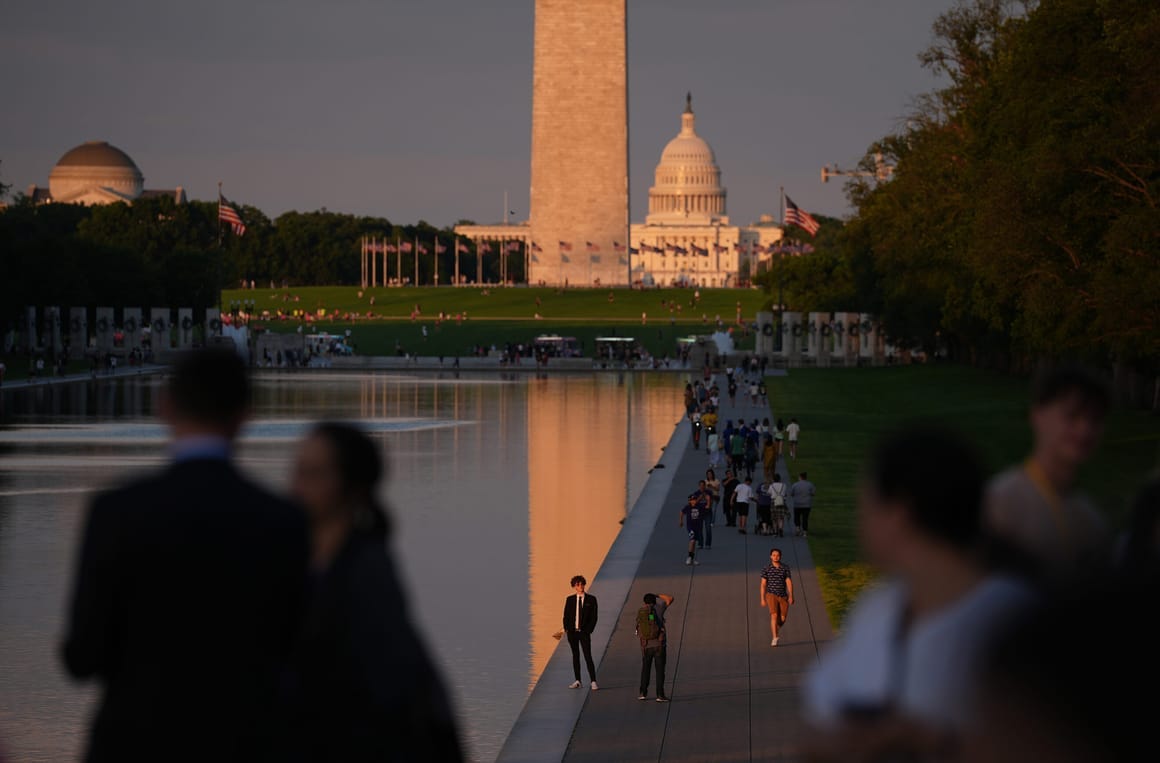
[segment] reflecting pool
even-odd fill
[[[473,760],[493,761],[533,684],[553,651],[569,577],[580,572],[591,580],[680,417],[684,377],[669,373],[610,373],[544,376],[485,374],[406,375],[322,373],[257,375],[255,414],[238,445],[241,468],[275,490],[285,490],[295,442],[313,422],[324,419],[356,421],[372,432],[388,453],[390,475],[383,494],[396,522],[392,547],[406,581],[415,619],[439,659],[453,693]],[[160,377],[139,377],[6,391],[0,399],[0,754],[19,761],[75,761],[81,748],[95,691],[69,682],[56,658],[79,529],[90,493],[165,463],[166,431],[152,418]]]

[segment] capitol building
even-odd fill
[[[648,198],[648,212],[643,223],[632,223],[628,228],[628,247],[615,240],[612,244],[614,251],[590,255],[582,250],[583,242],[571,249],[573,260],[590,256],[607,260],[612,256],[629,271],[632,285],[665,286],[733,287],[748,284],[761,262],[769,261],[769,247],[782,239],[782,229],[770,215],[762,215],[758,221],[747,225],[732,224],[727,213],[727,191],[722,182],[722,173],[711,145],[696,131],[696,120],[690,93],[680,116],[680,131],[663,147]],[[455,232],[500,252],[506,242],[517,242],[525,248],[531,267],[525,272],[536,273],[536,263],[556,253],[558,241],[537,241],[535,219],[518,225],[458,225]],[[577,278],[570,285],[600,285]],[[539,270],[552,274],[551,266]]]
[[[649,189],[648,213],[643,224],[635,222],[631,227],[632,282],[659,286],[690,285],[709,287],[732,287],[748,281],[769,246],[782,238],[782,229],[768,216],[749,226],[732,225],[727,214],[726,191],[713,149],[697,132],[690,93],[682,114],[680,131],[664,148],[655,171],[654,185]]]
[[[144,176],[133,160],[122,150],[103,141],[89,141],[73,148],[65,153],[50,172],[48,188],[32,185],[25,194],[36,204],[55,203],[97,205],[121,202],[131,203],[137,199],[170,196],[179,204],[187,201],[183,188],[157,190],[144,188]]]

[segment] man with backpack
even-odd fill
[[[667,639],[664,617],[667,607],[673,603],[674,597],[667,594],[646,593],[643,598],[644,605],[638,610],[636,622],[636,634],[640,641],[642,653],[642,667],[638,700],[647,700],[651,675],[655,664],[656,682],[656,702],[661,703],[669,701],[664,689]]]

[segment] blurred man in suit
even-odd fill
[[[69,673],[77,679],[96,679],[103,690],[88,740],[86,761],[248,761],[269,759],[279,734],[276,705],[282,677],[304,604],[309,553],[305,515],[294,505],[253,484],[231,464],[233,446],[249,410],[250,387],[245,364],[233,349],[214,348],[189,351],[177,359],[159,401],[159,414],[171,432],[170,462],[164,469],[97,496],[89,505],[61,657]]]

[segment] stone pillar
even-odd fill
[[[115,326],[115,312],[113,307],[96,307],[96,350],[103,355],[113,350]]]
[[[177,333],[177,346],[181,349],[187,349],[191,347],[193,343],[193,312],[192,308],[178,308]]]
[[[756,345],[756,353],[763,357],[773,357],[776,340],[776,327],[774,312],[757,312],[755,324],[757,328]]]
[[[205,332],[205,344],[209,346],[211,337],[220,336],[222,332],[220,311],[216,306],[205,310],[204,326]]]
[[[803,334],[804,330],[801,313],[795,312],[784,312],[783,317],[783,348],[790,365],[796,365],[800,363],[801,357],[801,350],[804,341]]]
[[[53,306],[44,309],[42,323],[42,345],[51,351],[55,358],[62,350],[61,333],[61,320],[62,312],[59,307]]]
[[[859,319],[859,344],[860,342],[859,355],[860,359],[865,362],[873,362],[875,357],[876,333],[874,329],[873,316],[867,313],[861,313]]]
[[[807,318],[807,322],[804,327],[804,331],[806,342],[806,357],[815,362],[818,360],[820,354],[821,334],[820,327],[821,313],[813,312],[809,312]]]
[[[165,351],[171,348],[170,315],[170,309],[154,307],[150,312],[151,348],[154,353]]]
[[[830,325],[830,313],[811,313],[811,335],[814,339],[817,351],[816,361],[819,366],[829,366],[831,336]]]
[[[838,362],[839,365],[844,364],[847,353],[847,344],[849,340],[848,331],[848,314],[844,312],[836,312],[831,323],[832,333],[832,342],[831,357]]]
[[[68,332],[70,349],[70,355],[81,358],[88,347],[88,337],[87,310],[82,307],[73,307],[68,310],[69,316]]]
[[[35,307],[26,307],[21,317],[22,329],[20,340],[21,344],[26,348],[35,349],[38,345],[37,316],[37,311]]]
[[[124,336],[124,340],[123,345],[126,351],[129,352],[141,349],[141,339],[143,326],[142,321],[141,309],[136,307],[123,309],[122,329]]]

